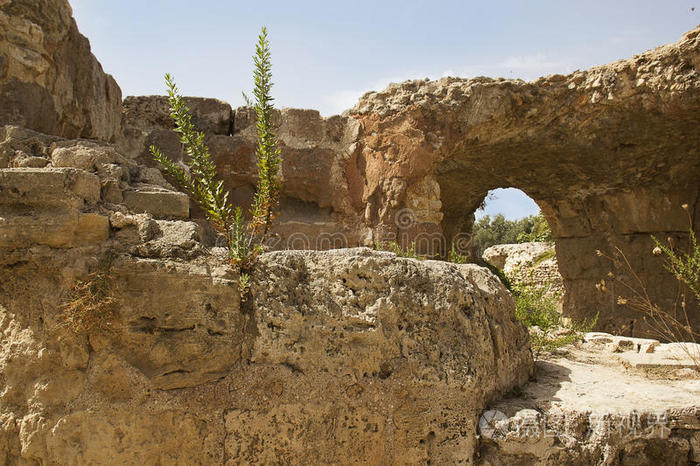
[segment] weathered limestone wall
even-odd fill
[[[318,249],[364,245],[393,240],[408,246],[412,240],[422,252],[444,254],[453,242],[462,254],[468,254],[473,212],[490,189],[511,186],[522,189],[540,205],[555,234],[559,267],[565,283],[565,313],[579,319],[600,312],[599,329],[643,333],[638,317],[616,303],[619,289],[600,294],[594,286],[611,271],[618,276],[625,275],[596,254],[596,249],[608,254],[619,246],[642,276],[654,301],[667,309],[675,300],[675,280],[663,271],[661,258],[649,254],[653,246],[649,234],[669,238],[682,247],[687,240],[688,218],[680,206],[687,203],[696,232],[700,226],[700,165],[698,124],[700,120],[700,29],[695,29],[676,42],[622,61],[563,76],[554,75],[529,83],[518,80],[445,78],[438,81],[410,81],[367,94],[346,114],[323,119],[314,110],[281,110],[278,119],[284,161],[285,188],[273,248]],[[119,151],[128,158],[147,163],[146,147],[153,142],[178,159],[179,147],[170,130],[164,97],[128,97],[121,116],[119,89],[90,53],[88,41],[78,33],[66,0],[34,2],[15,0],[1,3],[4,52],[0,58],[0,123],[13,122],[51,134],[117,140]],[[232,110],[228,104],[212,99],[191,98],[191,104],[234,199],[244,204],[251,198],[254,184],[254,130],[251,109]],[[29,150],[14,165],[30,167],[39,162]],[[128,203],[142,210],[147,203],[141,194],[129,193]],[[689,301],[692,324],[700,325],[697,303]],[[182,201],[174,201],[167,208],[184,216]],[[0,166],[7,166],[10,154],[0,155]]]
[[[361,214],[363,207],[360,199],[355,196],[357,180],[348,179],[346,169],[359,126],[352,118],[338,116],[322,119],[318,112],[313,110],[283,109],[274,116],[284,160],[282,170],[284,178],[280,214],[273,231],[279,236],[271,239],[270,246],[276,249],[329,249],[373,244],[371,226],[364,223]],[[243,107],[233,110],[227,103],[212,99],[187,97],[186,102],[195,116],[195,126],[207,135],[207,143],[234,202],[244,205],[251,203],[256,182],[255,151],[256,138],[253,109]],[[118,146],[122,152],[146,165],[155,166],[149,151],[150,145],[155,145],[175,160],[182,160],[183,152],[168,115],[167,98],[160,96],[142,96],[125,98],[123,116],[124,137],[119,140]],[[195,207],[193,215],[199,215]]]
[[[266,253],[256,262],[244,301],[241,297],[238,268],[228,266],[224,250],[204,246],[201,226],[188,219],[187,196],[171,189],[157,172],[121,155],[111,144],[60,139],[13,126],[0,130],[0,150],[11,167],[0,170],[0,463],[98,463],[263,464],[278,461],[297,464],[362,463],[409,464],[470,462],[475,452],[477,418],[488,403],[529,379],[533,365],[526,328],[515,319],[512,298],[494,275],[482,267],[397,258],[394,254],[366,249]],[[99,269],[108,275],[105,295],[75,294],[73,287]],[[87,299],[74,313],[64,306],[77,298]],[[83,314],[94,301],[105,306]],[[100,261],[111,256],[111,265],[103,270]],[[15,166],[30,159],[31,167]]]
[[[104,73],[100,64],[91,52],[88,40],[79,33],[67,0],[5,0],[0,2],[0,126],[11,124],[21,126],[48,134],[72,138],[80,137],[114,141],[120,129],[121,90],[113,78]]]
[[[482,78],[468,80],[447,78],[437,81],[414,81],[390,86],[384,91],[366,95],[350,113],[361,122],[359,161],[368,173],[382,173],[382,177],[367,177],[362,200],[375,204],[375,231],[382,226],[395,232],[394,215],[411,204],[414,187],[435,182],[439,188],[441,228],[448,240],[469,233],[474,211],[489,190],[500,187],[520,187],[539,204],[554,233],[559,266],[565,285],[565,313],[578,318],[589,317],[600,311],[599,328],[608,330],[633,329],[641,332],[639,318],[616,304],[617,290],[601,295],[594,286],[612,269],[608,261],[596,255],[596,249],[609,254],[619,246],[648,284],[652,298],[667,309],[675,297],[674,279],[663,270],[661,257],[652,256],[651,233],[661,238],[672,237],[682,246],[691,223],[697,233],[700,226],[700,131],[700,27],[686,34],[680,41],[622,61],[565,76],[554,75],[531,82]],[[415,228],[434,225],[435,209],[429,216],[416,209]],[[693,325],[700,326],[698,304],[690,303]],[[689,204],[690,220],[681,205]]]

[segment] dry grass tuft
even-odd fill
[[[112,277],[109,272],[113,258],[110,256],[101,262],[100,269],[88,275],[87,279],[77,281],[72,287],[65,302],[60,306],[62,311],[59,317],[59,325],[79,334],[88,334],[96,332],[112,331],[116,315],[118,302],[113,293],[113,284]]]

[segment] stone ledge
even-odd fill
[[[138,213],[147,212],[156,217],[166,217],[189,218],[189,199],[187,195],[183,193],[171,191],[125,191],[123,194],[124,204],[131,210]]]
[[[99,201],[101,188],[99,179],[96,175],[74,168],[9,168],[0,170],[0,204],[52,207],[80,208],[86,205],[94,205]]]
[[[0,217],[0,248],[12,249],[17,248],[27,248],[34,245],[44,245],[56,248],[67,248],[98,244],[109,239],[110,229],[108,217],[93,213],[65,212],[45,211],[38,215],[35,211],[32,216],[22,216]]]

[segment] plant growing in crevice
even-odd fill
[[[268,234],[278,206],[281,183],[280,169],[281,158],[272,124],[273,107],[270,92],[272,87],[270,54],[267,30],[263,26],[256,48],[254,59],[255,104],[258,142],[256,153],[256,160],[258,180],[251,210],[252,220],[246,221],[241,207],[232,205],[229,200],[229,192],[224,189],[223,180],[218,179],[215,166],[205,141],[204,133],[197,130],[192,122],[192,115],[170,74],[165,75],[170,107],[170,115],[186,155],[185,164],[175,163],[154,146],[150,147],[151,154],[158,163],[161,169],[175,181],[205,213],[207,218],[220,235],[225,237],[230,261],[244,270],[249,270],[258,254],[262,252],[264,242]]]
[[[450,249],[447,260],[452,263],[463,264],[469,263],[469,257],[465,255],[459,253],[453,241]]]
[[[416,247],[415,242],[412,242],[410,247],[406,248],[402,247],[402,245],[395,241],[390,241],[384,244],[378,241],[375,244],[375,250],[382,251],[387,251],[392,252],[399,257],[410,258],[420,260],[424,260],[429,258],[425,256],[420,254],[416,251]]]
[[[239,278],[239,291],[240,297],[242,302],[246,302],[248,293],[250,286],[250,277],[249,273],[245,272],[241,272]]]
[[[114,294],[113,285],[113,278],[110,272],[115,255],[109,252],[100,261],[97,270],[89,274],[86,279],[77,281],[70,289],[66,299],[60,307],[61,311],[58,317],[58,325],[69,329],[77,334],[86,335],[96,332],[103,332],[111,330],[116,316],[118,302]]]

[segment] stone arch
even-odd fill
[[[368,177],[364,192],[378,203],[373,212],[375,230],[391,228],[391,218],[398,210],[422,204],[440,206],[420,213],[417,223],[430,222],[449,240],[472,227],[473,214],[489,189],[512,186],[526,192],[541,208],[552,229],[565,288],[564,313],[575,318],[590,317],[600,311],[599,329],[648,335],[639,316],[616,302],[617,289],[601,294],[594,286],[609,273],[623,274],[595,252],[599,250],[609,254],[619,247],[645,282],[652,299],[662,307],[671,307],[678,296],[674,278],[664,271],[662,258],[652,255],[652,235],[671,238],[678,245],[687,241],[689,225],[698,232],[700,213],[700,28],[690,32],[679,42],[622,61],[565,76],[554,75],[531,82],[484,78],[469,79],[445,78],[438,81],[412,81],[391,85],[384,92],[366,94],[351,114],[361,122],[360,139],[368,173],[381,173],[383,177]],[[437,185],[436,195],[421,198],[421,190],[414,188],[428,180]],[[700,329],[700,314],[695,303],[689,302],[692,326]],[[386,189],[386,179],[392,179],[391,189]],[[688,216],[681,205],[688,205],[690,225]]]

